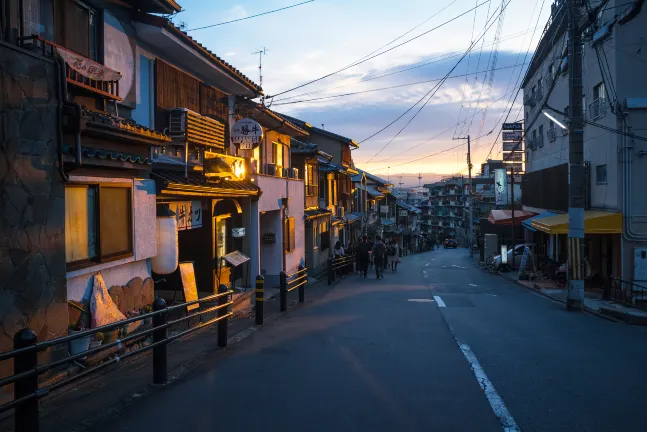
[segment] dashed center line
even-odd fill
[[[473,284],[470,283],[469,285],[475,287],[477,287],[479,285]]]
[[[428,267],[430,264],[430,262],[427,262],[425,265],[425,267]]]
[[[446,307],[445,303],[443,301],[440,296],[434,296],[433,295],[434,299],[438,305],[438,307]]]
[[[423,270],[423,277],[425,278],[429,277],[428,276],[427,272]]]

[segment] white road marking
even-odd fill
[[[442,266],[442,268],[447,268],[447,266]]]
[[[435,301],[432,299],[408,299],[408,302],[426,303],[430,303]]]
[[[428,267],[430,264],[430,262],[427,262],[425,265],[425,267]]]
[[[471,284],[468,285],[475,287],[477,287],[477,285],[469,283]]]
[[[492,383],[488,378],[475,355],[467,344],[464,344],[457,341],[458,345],[471,367],[473,372],[489,403],[494,413],[497,417],[504,428],[504,432],[519,432],[520,430],[514,419],[506,407],[502,399],[497,392]]]
[[[428,276],[427,272],[423,270],[423,277],[425,278],[429,277]]]
[[[446,307],[445,303],[443,301],[440,296],[433,296],[435,300],[438,305],[438,307]]]

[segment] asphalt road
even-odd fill
[[[383,281],[349,276],[322,298],[296,308],[251,335],[184,380],[141,400],[98,430],[107,431],[252,431],[263,430],[300,431],[518,431],[647,431],[647,417],[642,413],[647,406],[647,329],[607,321],[589,314],[566,312],[563,306],[475,267],[464,249],[435,251],[403,258],[398,273],[386,272]]]

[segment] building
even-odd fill
[[[589,22],[583,33],[583,85],[585,118],[584,133],[584,156],[586,165],[585,253],[594,271],[603,278],[611,274],[627,280],[647,279],[641,273],[647,260],[644,256],[647,237],[647,203],[642,192],[633,186],[643,183],[647,160],[640,156],[645,152],[645,141],[640,132],[647,121],[647,113],[644,96],[647,92],[647,85],[641,74],[645,61],[638,52],[632,52],[629,47],[642,43],[647,16],[641,0],[618,8],[619,1],[590,3],[591,11],[583,10],[583,17],[595,17],[595,22]],[[558,1],[553,6],[549,24],[538,46],[537,52],[523,81],[526,147],[526,174],[523,181],[523,208],[539,215],[526,223],[528,240],[539,242],[546,258],[562,263],[567,260],[568,202],[568,132],[569,120],[566,1]],[[564,130],[541,113],[546,110],[568,127]]]
[[[357,209],[354,214],[360,219],[360,223],[356,227],[356,237],[365,234],[372,236],[379,235],[383,236],[385,227],[393,224],[394,220],[390,213],[395,214],[395,209],[387,203],[387,198],[390,194],[390,188],[394,187],[390,182],[367,172],[357,169],[358,173],[352,176],[354,204],[353,208]]]

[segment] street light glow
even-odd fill
[[[560,127],[565,130],[568,130],[568,128],[552,116],[544,110],[542,113],[556,124]]]

